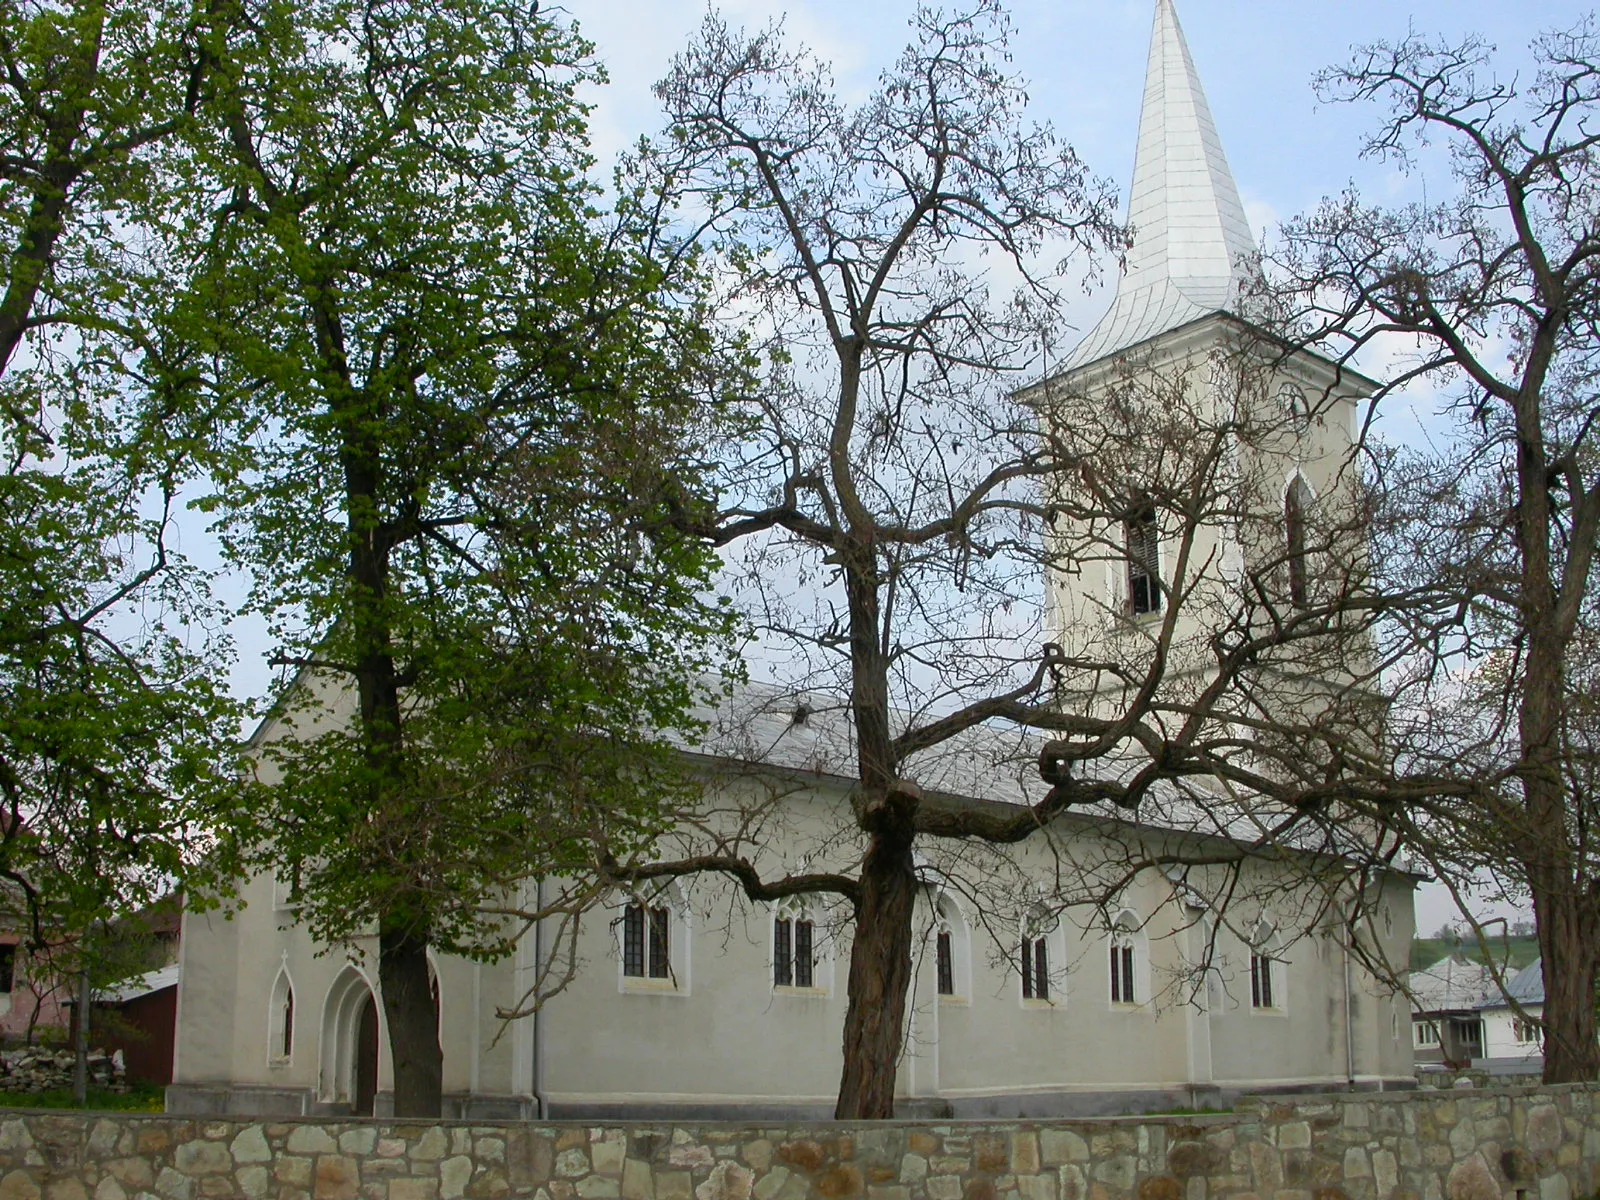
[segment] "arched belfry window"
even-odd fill
[[[1312,501],[1311,492],[1303,477],[1297,474],[1291,482],[1285,494],[1284,522],[1290,599],[1294,607],[1303,608],[1309,604],[1306,520]]]
[[[1159,580],[1159,533],[1156,510],[1148,501],[1139,501],[1124,522],[1124,541],[1127,570],[1127,602],[1132,615],[1158,613],[1162,606],[1161,588]]]

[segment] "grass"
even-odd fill
[[[1155,1117],[1178,1116],[1225,1115],[1234,1113],[1232,1108],[1220,1108],[1208,1106],[1202,1106],[1198,1108],[1182,1107],[1140,1113],[1134,1115]]]
[[[1512,970],[1528,966],[1539,954],[1537,939],[1533,937],[1491,937],[1488,941],[1497,961],[1504,961]],[[1459,949],[1453,939],[1420,938],[1412,940],[1410,966],[1411,970],[1420,970],[1440,961]],[[1462,937],[1459,951],[1469,959],[1482,961],[1482,953],[1475,937]]]
[[[164,1113],[164,1089],[158,1084],[137,1084],[127,1093],[114,1092],[109,1089],[90,1086],[85,1109]],[[74,1109],[78,1107],[70,1089],[60,1089],[39,1093],[9,1092],[0,1091],[0,1108],[47,1109]]]

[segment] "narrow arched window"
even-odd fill
[[[1284,518],[1290,600],[1295,607],[1304,608],[1309,603],[1308,586],[1306,532],[1306,516],[1311,500],[1310,492],[1303,478],[1297,475],[1291,483],[1285,495],[1285,514]]]
[[[814,923],[805,907],[789,905],[779,910],[774,919],[773,981],[775,986],[809,988],[815,986]]]
[[[936,994],[943,999],[958,1000],[969,994],[969,953],[967,927],[958,907],[948,895],[940,895],[936,901],[933,915],[935,983]]]
[[[1127,568],[1127,596],[1129,608],[1134,615],[1158,613],[1162,606],[1159,576],[1159,535],[1156,510],[1146,502],[1128,516],[1124,524],[1124,537]]]
[[[1023,921],[1019,949],[1022,996],[1023,1000],[1049,1000],[1051,996],[1051,967],[1048,935],[1057,922],[1046,909],[1040,908],[1030,913]]]
[[[670,977],[670,910],[665,906],[632,902],[625,908],[623,920],[623,955],[624,975],[663,979]]]
[[[1277,937],[1275,928],[1270,920],[1262,919],[1253,933],[1250,958],[1251,968],[1251,994],[1252,1008],[1270,1010],[1282,1007],[1282,988],[1280,978],[1280,961],[1276,956]]]
[[[292,1057],[294,1038],[294,1020],[295,1012],[294,989],[285,966],[280,969],[274,982],[269,1003],[267,1044],[269,1061],[280,1066],[286,1064]]]
[[[1124,910],[1113,922],[1109,950],[1110,1001],[1115,1005],[1136,1005],[1144,1002],[1141,964],[1142,938],[1140,920],[1131,910]]]

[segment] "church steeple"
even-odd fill
[[[1254,241],[1172,1],[1157,0],[1128,215],[1134,239],[1112,308],[1069,357],[1068,369],[1101,359],[1207,315],[1229,309],[1237,300],[1244,266],[1257,255]]]

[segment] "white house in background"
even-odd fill
[[[1496,988],[1478,1004],[1483,1022],[1483,1058],[1492,1070],[1499,1063],[1516,1073],[1539,1073],[1543,1067],[1541,1018],[1544,993],[1542,960],[1537,958],[1509,980],[1504,993]],[[1515,1001],[1522,1011],[1521,1015],[1512,1008],[1511,1001]]]
[[[1542,1014],[1544,987],[1541,960],[1537,959],[1513,975],[1502,992],[1489,966],[1453,954],[1435,965],[1410,975],[1409,986],[1413,999],[1413,1041],[1415,1058],[1420,1071],[1470,1067],[1498,1074],[1539,1074],[1543,1066],[1541,1036],[1537,1022]],[[1509,1001],[1514,998],[1524,1012],[1518,1014]]]
[[[1038,920],[1026,879],[1046,885],[1062,861],[1037,834],[1011,851],[1022,883],[1009,913],[976,913],[930,870],[917,917],[920,947],[899,1084],[901,1113],[974,1117],[1087,1113],[1215,1103],[1242,1092],[1411,1085],[1414,1071],[1404,1000],[1362,973],[1332,928],[1303,931],[1315,899],[1274,875],[1275,907],[1217,915],[1187,886],[1147,869],[1120,893],[1113,911],[1079,922]],[[535,931],[508,961],[488,966],[442,955],[435,961],[448,1109],[473,1116],[779,1116],[829,1113],[839,1078],[849,943],[845,915],[821,905],[739,906],[720,882],[697,881],[649,895],[622,895],[582,933],[577,978],[536,1015],[503,1026],[495,1013],[518,1002],[550,947],[547,931]],[[313,943],[274,878],[244,880],[238,915],[186,913],[175,1076],[167,1098],[170,1112],[384,1112],[392,1075],[374,964],[375,938],[347,950]],[[1129,351],[1193,358],[1241,326],[1229,313],[1253,240],[1170,0],[1158,0],[1130,212],[1139,237],[1113,307],[1069,365],[1074,383],[1087,386]],[[854,755],[844,707],[829,699],[752,686],[717,713],[707,742],[684,750],[713,797],[736,800],[781,789],[783,834],[762,848],[763,870],[799,865],[829,830],[850,829]],[[1043,798],[1029,745],[981,730],[952,754],[908,767],[925,791],[975,805],[1014,806]],[[1056,849],[1089,858],[1130,841],[1171,835],[1101,811],[1063,815],[1050,830]],[[1312,423],[1282,464],[1286,480],[1318,475],[1348,447],[1348,425]],[[1372,925],[1389,955],[1404,953],[1412,938],[1411,876],[1387,877]],[[1156,533],[1117,575],[1145,572],[1145,603],[1160,595],[1161,547]],[[348,720],[350,695],[312,677],[318,722]],[[281,715],[258,731],[259,743],[297,735]],[[1075,611],[1064,600],[1051,609],[1064,643]],[[1286,868],[1261,860],[1248,869],[1268,875]],[[1174,1002],[1185,978],[1193,1001]],[[1130,589],[1127,613],[1143,615]],[[984,916],[1001,940],[984,937]]]

